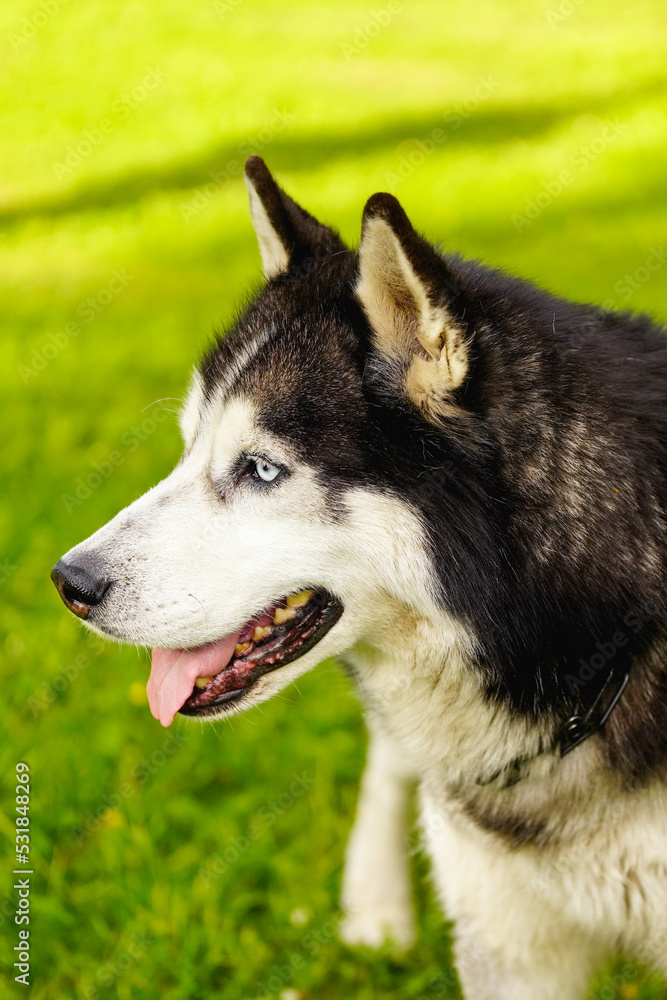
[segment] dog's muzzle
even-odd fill
[[[101,604],[112,582],[103,577],[96,571],[94,562],[80,557],[78,562],[69,563],[62,559],[55,565],[51,573],[51,578],[65,604],[73,614],[82,619],[86,619],[90,612],[91,608]]]

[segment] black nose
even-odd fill
[[[90,612],[90,608],[101,603],[110,585],[110,581],[101,576],[94,563],[82,558],[76,563],[67,563],[62,559],[55,565],[51,573],[51,578],[66,606],[77,616],[83,619],[87,618]]]

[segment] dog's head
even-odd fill
[[[374,195],[365,207],[359,253],[347,249],[336,234],[306,213],[278,187],[261,159],[252,156],[246,169],[253,220],[259,242],[266,284],[230,330],[218,340],[197,369],[181,417],[184,453],[173,473],[62,558],[51,574],[66,605],[94,630],[120,641],[154,647],[149,693],[153,713],[167,726],[176,713],[217,717],[268,698],[323,659],[364,640],[381,645],[397,641],[418,620],[444,614],[423,510],[434,501],[440,509],[453,479],[457,434],[442,433],[448,420],[460,427],[473,311],[452,266],[415,232],[398,203],[389,195]],[[457,630],[441,633],[444,655]]]

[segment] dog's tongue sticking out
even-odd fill
[[[151,671],[147,686],[147,691],[151,713],[165,728],[171,724],[176,714],[188,698],[198,677],[213,677],[222,671],[233,657],[242,629],[216,642],[189,651],[155,648],[152,652]]]
[[[243,693],[265,669],[273,669],[284,661],[285,657],[298,651],[316,630],[321,616],[321,602],[314,599],[314,590],[302,590],[271,605],[245,623],[240,629],[214,642],[189,650],[155,648],[152,652],[152,665],[147,690],[151,713],[166,727],[171,724],[177,712],[191,713],[193,707],[210,706]]]

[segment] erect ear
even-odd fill
[[[398,201],[391,194],[377,193],[370,198],[364,209],[361,241],[359,250],[360,266],[356,292],[372,329],[375,347],[380,357],[390,364],[383,367],[399,385],[400,389],[431,419],[454,409],[450,394],[464,382],[468,367],[468,351],[462,322],[457,316],[461,309],[461,291],[436,249],[414,230]]]
[[[269,279],[292,268],[303,267],[305,272],[332,254],[346,249],[336,233],[320,223],[291,199],[277,184],[260,156],[254,155],[247,159],[245,167],[246,182],[249,190],[251,214],[259,245],[265,277]]]

